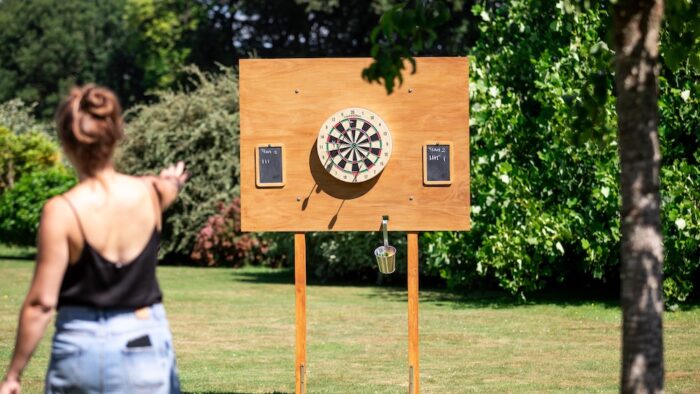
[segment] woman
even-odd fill
[[[187,178],[182,162],[163,170],[158,177],[134,177],[116,172],[112,163],[113,151],[123,135],[120,105],[115,95],[105,88],[88,85],[73,90],[58,109],[56,120],[62,148],[78,172],[80,183],[63,195],[52,198],[45,204],[39,226],[37,263],[31,286],[21,310],[14,353],[0,390],[0,394],[19,393],[21,373],[43,335],[54,310],[58,310],[46,385],[46,393],[165,393],[180,392],[170,331],[161,301],[162,297],[155,275],[161,225],[161,212],[173,203]]]

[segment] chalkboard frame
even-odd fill
[[[284,144],[280,143],[266,143],[264,144],[257,144],[255,147],[255,162],[256,186],[259,188],[279,188],[283,187],[286,183],[287,177],[286,169],[285,152],[285,148]],[[282,182],[271,183],[267,182],[261,182],[260,176],[259,153],[259,148],[280,148],[281,155],[282,175]]]
[[[454,147],[452,141],[426,141],[423,145],[423,184],[427,186],[445,186],[453,184],[454,174]],[[428,159],[427,150],[428,146],[449,146],[449,158],[450,162],[449,167],[449,172],[450,176],[449,180],[444,180],[434,181],[428,180],[428,166],[427,157]]]

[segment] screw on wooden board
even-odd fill
[[[409,200],[412,201],[414,200],[414,196],[409,196]]]
[[[295,89],[294,92],[295,94],[299,94],[300,90],[299,92],[299,89]]]
[[[413,88],[409,88],[408,91],[408,93],[412,93],[413,92]]]
[[[301,201],[301,197],[297,196],[296,199],[297,202],[300,202]]]

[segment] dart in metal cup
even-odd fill
[[[388,233],[387,229],[388,223],[388,216],[384,216],[382,222],[382,228],[384,245],[376,248],[374,252],[377,262],[379,270],[382,274],[392,274],[395,270],[395,266],[396,248],[388,244]]]

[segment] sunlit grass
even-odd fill
[[[461,297],[434,290],[421,292],[420,317],[421,393],[510,392],[617,392],[619,371],[620,311],[615,302],[589,301],[595,298],[540,297],[525,304],[514,303],[508,297],[488,296]],[[183,390],[189,392],[234,393],[294,392],[294,289],[291,272],[256,268],[235,270],[180,267],[160,267],[159,274],[174,335]],[[313,393],[406,393],[408,385],[407,344],[407,310],[405,289],[367,286],[310,286],[307,291],[308,325],[308,392]],[[665,314],[666,388],[668,392],[696,392],[700,387],[700,307]],[[28,285],[33,265],[24,260],[0,261],[0,368],[4,368],[10,356],[18,309]],[[25,393],[41,393],[48,354],[48,334],[24,375]]]

